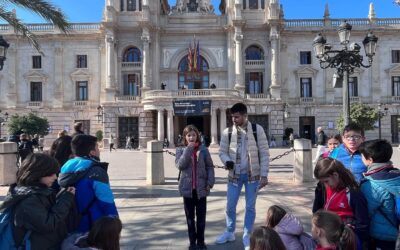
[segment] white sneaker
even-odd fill
[[[245,235],[247,236],[243,236],[243,243],[245,250],[250,250],[250,241],[249,236]]]
[[[234,233],[225,231],[225,232],[217,237],[215,241],[216,244],[223,244],[227,242],[235,241],[235,235]]]

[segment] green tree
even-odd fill
[[[95,135],[96,135],[97,139],[97,141],[101,142],[103,139],[103,131],[102,130],[98,130]]]
[[[373,130],[375,122],[378,120],[378,113],[375,109],[370,107],[370,106],[360,103],[353,103],[355,104],[351,104],[350,115],[351,122],[357,124],[366,130]],[[340,132],[343,131],[344,127],[344,121],[343,114],[341,114],[337,121],[337,128]]]
[[[25,9],[42,17],[46,21],[53,23],[57,27],[63,32],[65,33],[69,30],[70,26],[64,13],[58,8],[49,1],[45,0],[2,0],[0,3],[0,19],[2,19],[14,27],[14,29],[27,38],[30,43],[40,52],[40,46],[35,35],[31,32],[28,28],[13,12],[9,10],[11,6],[20,8]]]
[[[47,135],[48,133],[49,123],[47,119],[39,117],[32,113],[30,113],[26,115],[17,115],[19,114],[12,115],[7,124],[8,126],[8,130],[10,134],[15,134],[26,133],[30,135],[38,134],[41,135]]]

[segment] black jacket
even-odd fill
[[[15,205],[14,216],[14,238],[17,244],[21,243],[27,230],[32,230],[31,237],[30,236],[32,250],[53,250],[60,249],[62,241],[67,235],[65,220],[68,215],[70,208],[74,198],[74,195],[68,192],[65,192],[57,198],[53,190],[46,187],[24,187],[12,185],[9,190],[4,202],[0,205],[0,211]]]

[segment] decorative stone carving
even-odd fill
[[[171,57],[177,50],[178,49],[164,48],[163,51],[163,66],[164,68],[168,68],[170,64]]]
[[[187,6],[188,0],[177,0],[176,5],[173,9],[173,13],[178,13],[182,14],[182,13],[187,11]]]
[[[217,65],[219,67],[223,67],[223,48],[208,48],[213,54],[216,59]]]
[[[210,4],[210,0],[198,0],[198,7],[197,11],[199,12],[206,13],[213,13],[214,11],[214,7]]]

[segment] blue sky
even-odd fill
[[[322,18],[324,11],[325,2],[329,4],[331,18],[363,18],[367,17],[370,2],[374,3],[377,17],[400,17],[400,7],[393,4],[393,0],[308,0],[280,0],[281,3],[284,9],[285,18],[290,19]],[[49,0],[62,9],[66,14],[70,22],[100,22],[101,20],[105,0]],[[20,9],[17,9],[17,16],[27,23],[31,23],[44,22],[40,18]],[[220,0],[211,0],[217,10],[218,8]],[[175,4],[176,0],[168,0],[171,6]],[[9,5],[8,9],[12,9],[13,7]],[[159,1],[157,0],[149,0],[152,1]]]

